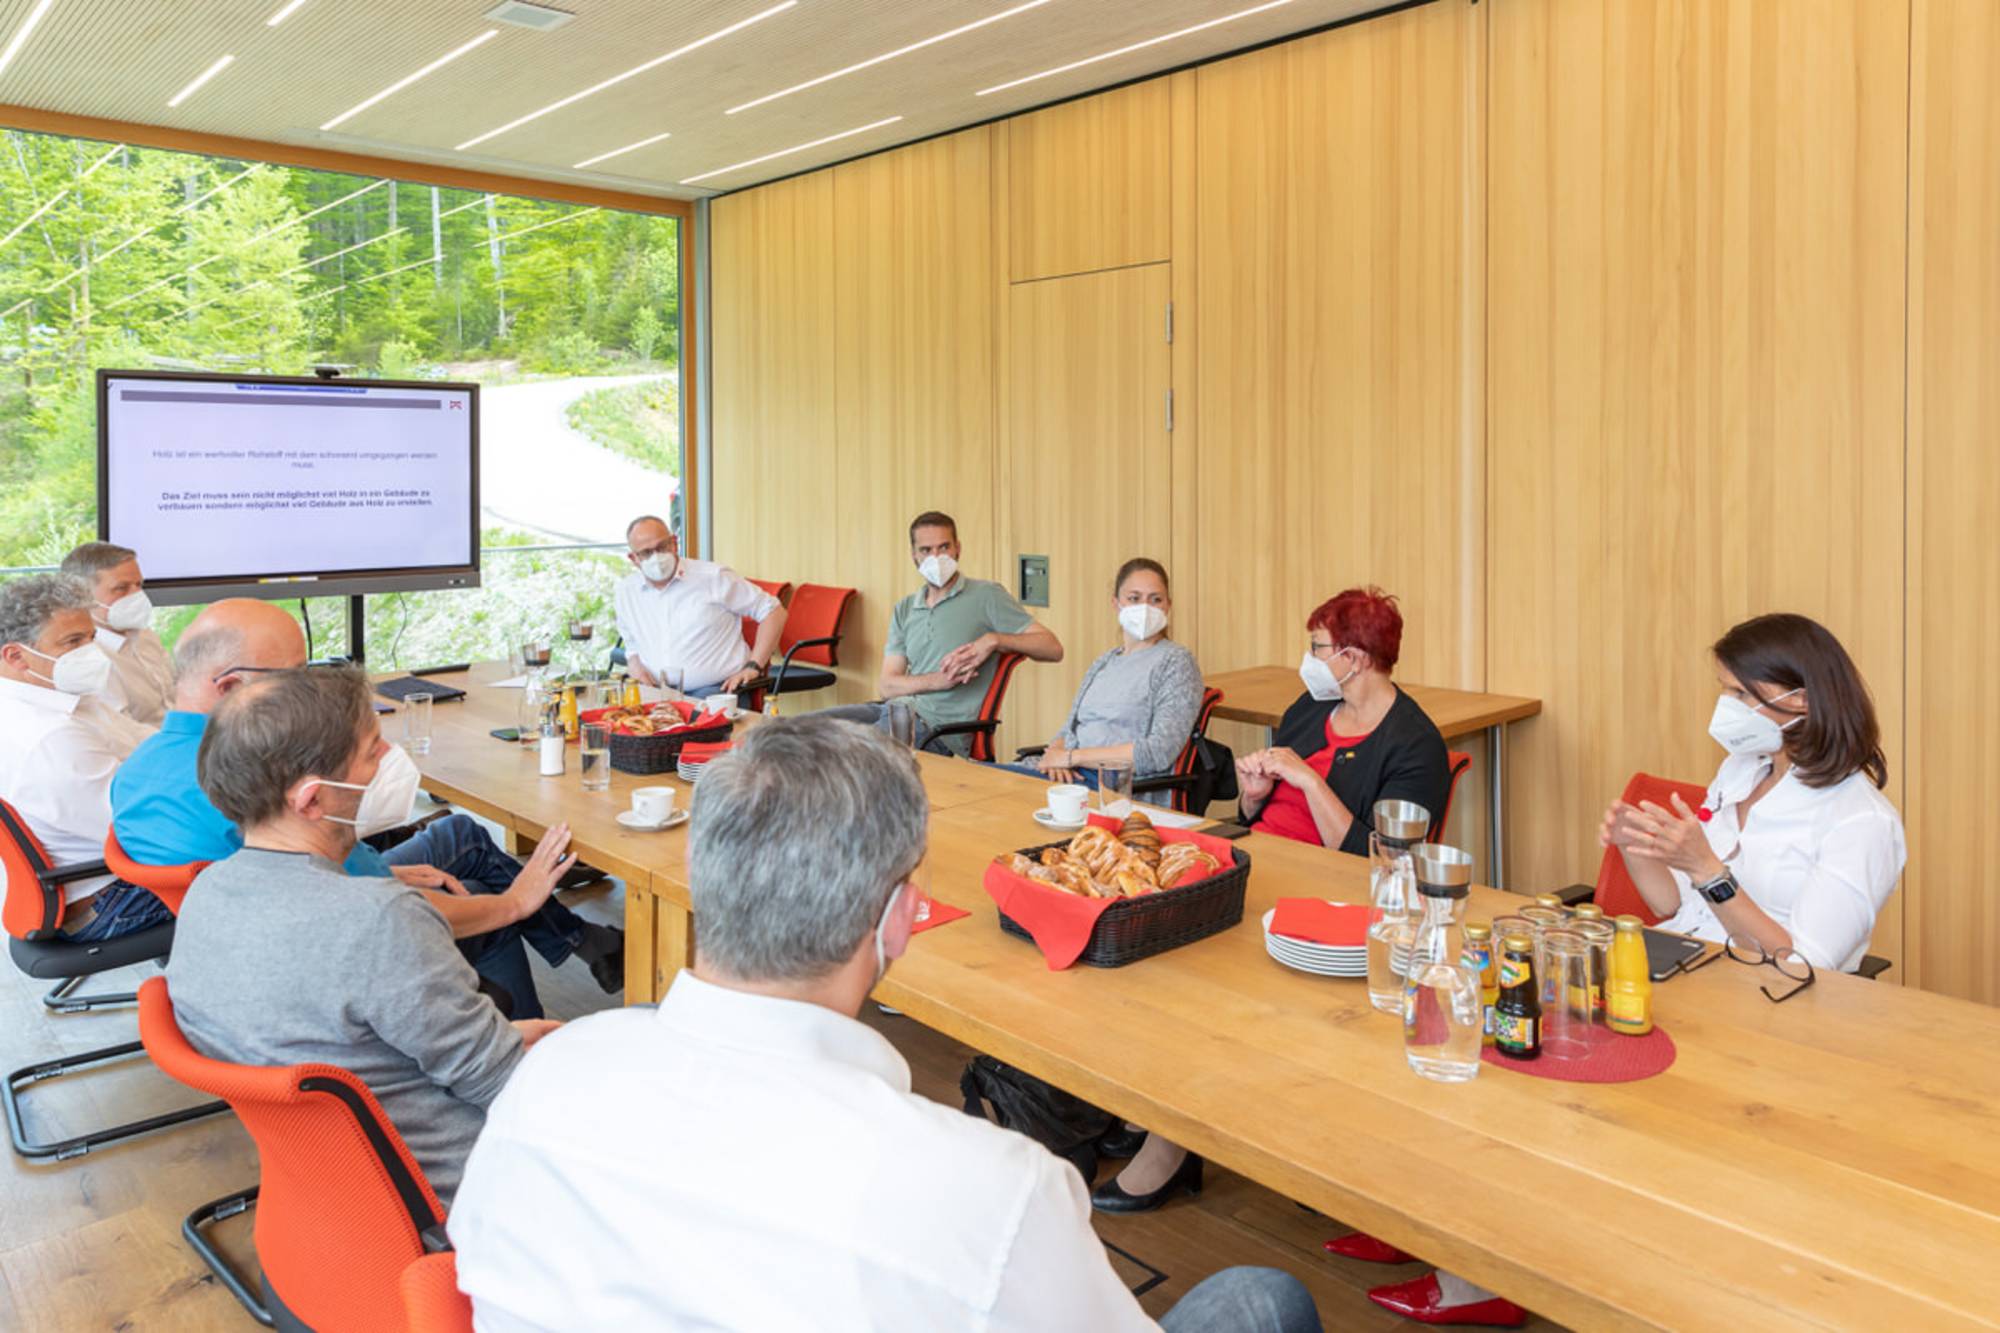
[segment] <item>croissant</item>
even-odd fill
[[[1125,817],[1118,835],[1119,841],[1149,863],[1156,863],[1162,854],[1161,840],[1149,817],[1143,813],[1135,810]]]
[[[1134,862],[1122,866],[1114,873],[1112,884],[1120,897],[1135,897],[1157,892],[1159,887],[1150,875],[1139,873],[1143,862]]]
[[[1093,882],[1089,874],[1073,863],[1065,862],[1049,868],[1051,879],[1056,887],[1081,897],[1098,897],[1105,896]]]

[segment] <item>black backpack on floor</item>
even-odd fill
[[[1028,1135],[1079,1170],[1087,1187],[1094,1181],[1097,1165],[1096,1142],[1114,1125],[1112,1115],[1056,1087],[982,1053],[971,1059],[960,1080],[966,1114],[986,1118],[989,1105],[993,1123]]]

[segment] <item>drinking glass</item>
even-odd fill
[[[1543,984],[1542,1049],[1545,1057],[1557,1060],[1575,1060],[1587,1058],[1608,1030],[1592,998],[1591,947],[1587,937],[1573,930],[1551,930],[1544,935],[1539,950],[1547,961]]]
[[[921,925],[929,920],[932,914],[931,879],[930,867],[927,860],[920,863],[910,876],[910,881],[916,890],[918,896],[914,919],[915,924]]]
[[[427,755],[432,749],[432,710],[434,696],[426,691],[405,695],[401,705],[403,725],[402,744],[411,755]]]
[[[599,723],[586,723],[581,725],[579,769],[582,789],[586,791],[607,791],[610,785],[609,733],[607,727]]]
[[[1132,770],[1129,765],[1105,765],[1097,768],[1098,786],[1098,807],[1103,814],[1122,818],[1132,810]]]
[[[886,729],[891,739],[907,748],[915,749],[918,717],[914,709],[902,705],[892,704],[886,707]]]
[[[1591,975],[1591,991],[1593,1006],[1602,1021],[1605,1014],[1610,954],[1616,935],[1616,928],[1609,923],[1601,920],[1584,919],[1572,921],[1569,928],[1584,938],[1589,948]]]

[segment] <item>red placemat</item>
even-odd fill
[[[959,908],[932,898],[928,919],[913,924],[912,934],[919,933],[971,915],[968,910]]]
[[[1525,1062],[1506,1056],[1493,1047],[1484,1047],[1481,1058],[1487,1063],[1534,1076],[1561,1081],[1608,1083],[1635,1081],[1661,1074],[1673,1064],[1677,1053],[1675,1043],[1663,1028],[1657,1026],[1644,1037],[1625,1037],[1610,1033],[1586,1059],[1554,1060],[1545,1056]]]
[[[1308,898],[1280,898],[1276,903],[1270,929],[1272,934],[1303,941],[1327,945],[1360,946],[1365,944],[1370,909],[1366,905],[1334,902]]]

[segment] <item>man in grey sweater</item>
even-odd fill
[[[449,925],[421,892],[393,878],[348,876],[341,865],[354,844],[359,802],[385,751],[365,675],[345,668],[281,671],[231,693],[214,712],[199,748],[198,775],[204,794],[244,833],[244,847],[199,875],[183,903],[167,975],[177,1020],[193,1047],[212,1058],[247,1065],[333,1064],[357,1075],[375,1095],[447,1207],[489,1106],[529,1046],[557,1024],[542,1019],[509,1023],[477,989],[478,977],[454,944]],[[546,836],[522,874],[558,878],[576,858],[565,856],[566,826]]]

